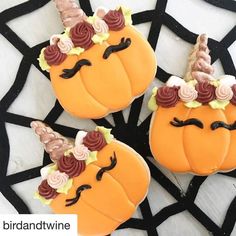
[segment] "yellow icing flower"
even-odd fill
[[[95,130],[96,131],[98,131],[102,133],[107,143],[107,144],[111,143],[112,139],[114,139],[114,137],[111,133],[111,130],[113,129],[108,129],[102,126],[97,126]]]
[[[68,53],[68,55],[77,55],[78,56],[85,51],[84,49],[80,47],[75,47],[77,48],[72,48]]]
[[[43,71],[50,71],[48,70],[52,67],[50,67],[45,59],[44,54],[44,50],[47,48],[43,48],[41,51],[38,59],[39,63],[40,66]]]
[[[97,151],[92,151],[94,152],[90,152],[89,156],[86,160],[85,163],[86,161],[86,165],[88,165],[93,162],[97,161]]]
[[[156,87],[155,86],[152,90],[152,95],[148,102],[148,108],[152,111],[156,111],[158,109],[158,105],[157,105],[155,96],[156,96],[158,88]]]
[[[208,104],[212,107],[210,108],[217,109],[221,109],[225,110],[225,107],[231,102],[227,101],[224,101],[214,100],[212,101]]]
[[[131,9],[128,8],[124,6],[121,6],[117,8],[117,10],[121,9],[125,19],[125,25],[132,25],[132,13]]]
[[[109,38],[109,33],[104,33],[106,34],[102,34],[100,35],[96,34],[92,37],[92,41],[96,44],[101,44]]]
[[[59,193],[62,193],[67,195],[72,186],[73,182],[73,179],[69,179],[66,184],[62,187],[57,189],[56,191]]]
[[[197,101],[194,101],[186,103],[184,105],[189,108],[196,108],[201,106],[202,104]]]

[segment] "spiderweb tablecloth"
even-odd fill
[[[144,96],[135,100],[129,109],[123,112],[117,112],[103,119],[88,121],[72,118],[66,113],[55,99],[50,86],[48,73],[42,72],[38,64],[37,58],[42,47],[49,45],[41,25],[38,30],[33,31],[38,44],[33,44],[27,37],[30,33],[31,25],[43,18],[48,19],[48,24],[42,27],[49,28],[48,32],[59,33],[62,28],[52,29],[57,22],[59,26],[60,22],[52,3],[48,0],[31,0],[27,2],[20,0],[2,2],[0,17],[0,31],[2,35],[0,39],[0,67],[1,71],[0,88],[0,213],[39,213],[50,212],[49,208],[44,208],[31,197],[39,182],[40,168],[50,162],[48,155],[43,152],[42,148],[30,129],[29,125],[32,120],[40,119],[49,124],[52,128],[68,137],[75,137],[77,131],[82,128],[93,127],[95,124],[113,128],[113,133],[115,137],[131,146],[144,157],[151,171],[152,181],[149,194],[133,217],[123,224],[119,228],[113,235],[209,235],[209,231],[214,235],[236,235],[234,227],[236,219],[236,171],[207,177],[200,177],[189,175],[176,175],[155,164],[152,159],[148,143],[148,132],[151,115],[145,108],[150,91]],[[199,33],[210,33],[209,46],[212,58],[212,63],[215,63],[219,71],[226,74],[236,75],[234,58],[236,54],[235,46],[236,34],[236,2],[232,0],[175,0],[150,0],[150,5],[156,6],[152,9],[143,9],[144,4],[139,1],[110,1],[80,0],[80,5],[89,16],[98,4],[106,6],[115,6],[122,3],[138,9],[133,16],[133,21],[147,37],[151,45],[158,55],[167,55],[163,58],[158,56],[159,65],[156,76],[158,80],[164,82],[173,74],[183,75],[183,69],[187,63],[187,56]],[[222,29],[222,23],[229,14],[232,20],[224,29],[220,37],[211,37],[212,32],[208,25],[209,21],[217,29]],[[209,14],[209,18],[202,22],[200,10],[204,11],[204,7],[214,8]],[[194,16],[180,23],[177,19],[179,15],[185,15],[184,9]],[[173,58],[178,60],[179,67],[172,68]],[[202,31],[191,31],[191,24]],[[8,47],[12,46],[16,49],[8,53]],[[183,52],[178,51],[183,47],[188,48]],[[174,54],[178,55],[182,54],[186,55],[178,58]],[[19,27],[24,23],[27,27]],[[166,36],[161,32],[168,32]],[[13,70],[18,67],[18,72]],[[199,18],[195,16],[196,11]],[[51,106],[51,110],[46,110]]]

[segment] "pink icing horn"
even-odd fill
[[[44,148],[45,150],[49,155],[52,161],[55,162],[64,155],[64,152],[72,148],[73,148],[73,143],[68,139],[62,136],[58,133],[54,131],[43,123],[39,121],[32,121],[30,125],[31,127],[39,137],[40,141],[44,144]]]
[[[65,27],[70,27],[70,28],[74,26],[78,23],[83,21],[87,19],[87,17],[83,10],[78,6],[75,0],[54,0],[55,3],[58,10],[60,14],[61,19],[64,26]]]
[[[185,76],[185,81],[196,80],[199,82],[209,81],[210,80],[214,80],[213,76],[211,75],[214,73],[214,69],[212,65],[211,64],[211,58],[209,54],[209,49],[207,45],[208,41],[208,38],[206,34],[202,34],[198,36],[196,45],[194,47],[193,51],[190,56],[189,63],[186,75]]]

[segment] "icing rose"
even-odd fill
[[[61,52],[62,53],[63,53],[67,54],[74,46],[72,40],[69,38],[61,38],[57,44]]]
[[[56,171],[52,173],[47,176],[48,185],[55,189],[58,189],[64,186],[67,182],[69,178],[70,177],[67,174],[59,172],[61,171]]]
[[[103,7],[98,7],[100,8],[97,8],[95,12],[95,16],[100,17],[98,18],[102,18],[107,14],[108,10],[107,9]]]
[[[59,47],[56,45],[50,45],[49,47],[48,45],[44,51],[44,55],[46,62],[47,60],[48,65],[52,66],[53,65],[58,65],[60,64],[66,59],[67,55],[63,53],[61,53]]]
[[[71,27],[70,33],[72,41],[76,47],[80,47],[86,49],[84,50],[88,49],[94,45],[92,38],[94,36],[95,32],[93,26],[86,22],[81,22],[77,24],[72,28]]]
[[[178,95],[182,101],[187,103],[190,102],[194,101],[197,98],[198,94],[194,87],[190,86],[187,84],[183,84],[180,87],[179,91],[178,89]]]
[[[176,105],[179,100],[178,93],[178,87],[173,87],[163,86],[157,90],[156,98],[157,104],[161,106],[166,108],[173,107]]]
[[[104,20],[98,18],[96,19],[95,19],[93,23],[93,27],[96,33],[100,35],[103,34],[108,33],[109,29],[108,26]]]
[[[70,156],[64,156],[57,162],[58,168],[59,171],[64,172],[71,178],[78,176],[85,170],[86,165],[84,161],[78,160],[72,155]]]
[[[233,95],[234,95],[232,90],[230,86],[223,84],[221,84],[218,88],[217,86],[215,93],[218,100],[223,101],[228,101],[232,99]]]
[[[108,25],[110,30],[117,31],[118,31],[124,28],[125,26],[125,19],[123,15],[121,8],[120,10],[111,10],[105,15],[103,19],[107,24]]]
[[[216,96],[215,95],[215,86],[211,85],[208,81],[203,81],[205,82],[200,82],[195,86],[197,87],[195,87],[198,93],[198,96],[196,100],[201,103],[204,104],[206,104],[214,100]]]
[[[73,151],[74,157],[78,160],[86,160],[88,157],[90,152],[88,148],[82,144],[80,145],[78,145],[74,147]]]
[[[61,37],[61,35],[59,34],[55,34],[51,36],[50,39],[50,45],[53,45],[58,43]]]
[[[231,100],[229,101],[234,105],[236,105],[236,84],[231,87],[233,94],[233,96]]]
[[[52,199],[57,198],[55,197],[59,194],[55,191],[57,190],[55,189],[50,186],[49,185],[47,182],[47,180],[43,180],[38,188],[39,194],[43,197],[48,200],[48,199]]]
[[[89,131],[83,140],[83,144],[91,151],[100,151],[103,147],[107,145],[106,141],[102,133],[98,131],[91,131],[90,133]]]
[[[175,76],[171,76],[166,83],[166,86],[171,87],[177,86],[181,86],[181,85],[186,83],[182,78]]]

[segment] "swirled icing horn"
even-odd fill
[[[184,78],[185,81],[196,80],[199,82],[208,81],[214,80],[214,79],[212,75],[214,73],[214,69],[212,65],[211,64],[211,58],[209,54],[209,49],[207,45],[208,41],[208,38],[206,34],[202,34],[198,36],[196,44],[189,58],[189,62],[187,72]]]
[[[61,19],[64,26],[65,27],[70,27],[70,28],[74,26],[78,23],[83,21],[83,20],[87,19],[87,17],[83,10],[78,6],[75,0],[54,0],[56,7],[58,10],[60,14]]]
[[[72,142],[68,139],[62,136],[58,133],[54,131],[43,123],[39,121],[34,121],[30,123],[31,127],[39,137],[40,141],[44,144],[44,148],[45,150],[49,155],[52,161],[56,163],[57,159],[64,155],[65,151],[72,148],[73,146]]]

